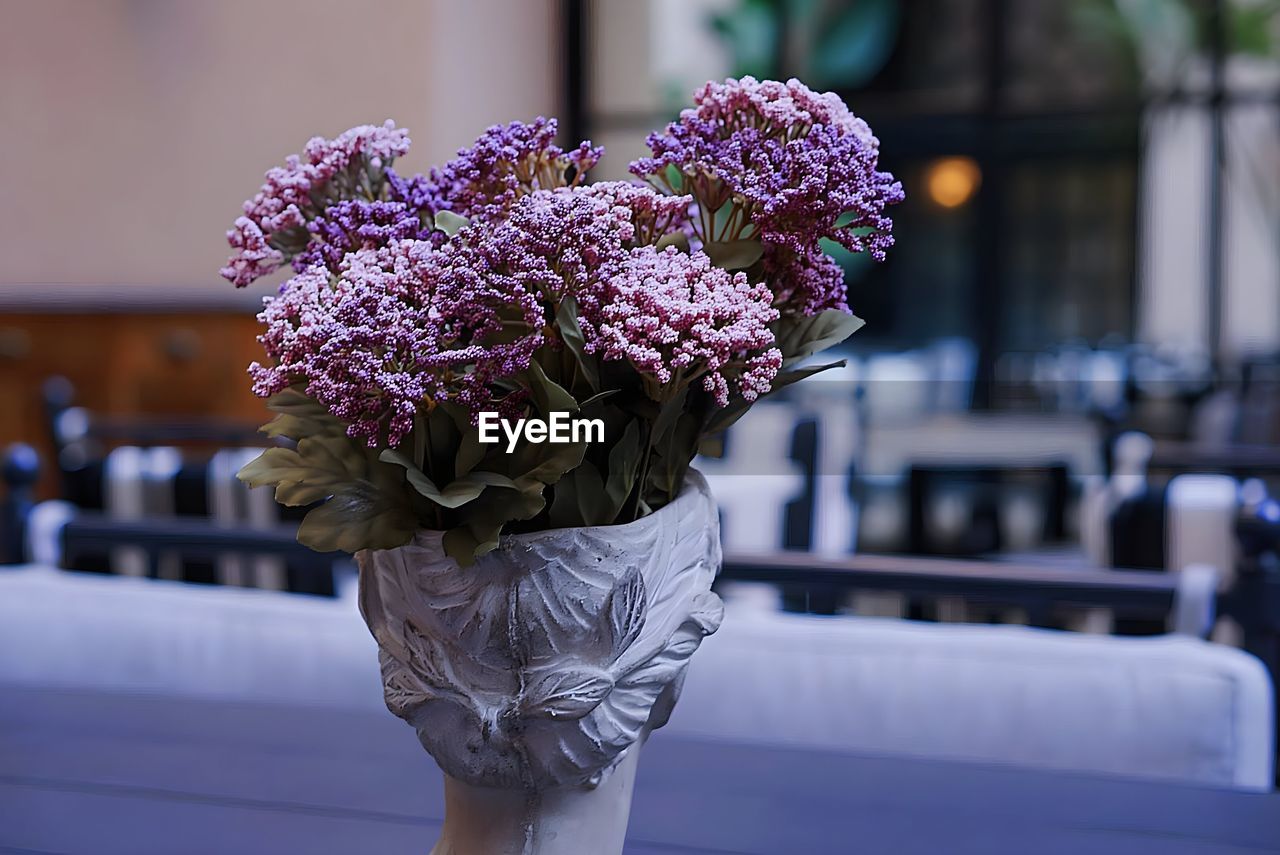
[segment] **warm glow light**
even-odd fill
[[[974,194],[981,182],[981,172],[976,162],[969,157],[950,157],[937,160],[929,165],[926,176],[926,183],[929,195],[935,203],[945,208],[956,208],[966,203]]]

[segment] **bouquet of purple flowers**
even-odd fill
[[[678,494],[695,453],[714,453],[718,437],[759,398],[831,365],[797,367],[815,353],[844,340],[862,324],[847,308],[842,269],[821,249],[824,238],[881,260],[893,241],[887,207],[904,198],[900,184],[878,168],[878,140],[835,94],[817,94],[799,83],[746,79],[704,85],[677,119],[647,139],[652,155],[630,164],[636,181],[586,183],[603,150],[586,142],[568,152],[556,145],[554,120],[494,126],[445,166],[408,178],[392,166],[410,148],[407,132],[392,125],[355,127],[333,140],[318,138],[270,172],[227,236],[235,253],[221,273],[240,287],[289,263],[295,271],[260,313],[268,362],[249,366],[255,390],[277,414],[263,431],[292,443],[267,450],[239,474],[249,485],[273,485],[278,502],[309,507],[298,538],[316,550],[382,549],[405,544],[420,528],[442,530],[446,551],[462,565],[496,546],[502,532],[626,523],[660,508]]]

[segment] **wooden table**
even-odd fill
[[[0,852],[129,855],[204,853],[341,853],[345,855],[425,853],[433,843],[443,817],[441,776],[408,727],[386,714],[0,685]],[[1280,852],[1280,796],[1136,781],[681,739],[657,733],[643,751],[627,850],[632,855],[731,853],[822,855],[826,853],[1108,855],[1199,855]]]

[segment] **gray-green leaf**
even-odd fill
[[[784,367],[844,341],[865,324],[863,320],[840,310],[833,309],[809,316],[786,316],[774,324],[775,340],[784,357]]]
[[[468,219],[451,211],[444,210],[437,213],[434,219],[435,228],[444,232],[447,236],[452,237],[456,235],[461,229],[470,224]]]
[[[404,467],[409,484],[420,494],[442,507],[453,509],[460,507],[474,500],[489,486],[516,489],[516,485],[510,478],[495,472],[474,471],[455,479],[441,489],[405,455],[393,449],[386,449],[379,455],[382,461]]]
[[[749,268],[763,256],[763,244],[757,239],[741,239],[726,242],[710,242],[704,245],[703,249],[715,265],[726,270],[739,270]]]

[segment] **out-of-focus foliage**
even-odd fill
[[[885,66],[897,42],[901,19],[900,0],[742,0],[729,11],[713,17],[711,24],[727,43],[734,62],[734,73],[763,77],[796,75],[821,88],[850,89],[865,85]]]
[[[1122,36],[1132,43],[1144,70],[1148,83],[1161,88],[1173,88],[1184,82],[1181,78],[1188,61],[1209,53],[1213,43],[1213,23],[1207,4],[1193,0],[1077,0],[1076,17],[1082,26],[1095,32]],[[1228,55],[1280,58],[1280,0],[1225,0],[1225,47]]]

